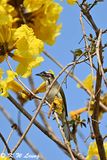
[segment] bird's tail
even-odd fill
[[[67,139],[69,142],[71,138],[70,137],[70,130],[69,125],[67,119],[63,119],[65,120],[62,120],[63,131],[64,131],[66,139]]]

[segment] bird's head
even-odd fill
[[[41,77],[42,79],[46,81],[46,80],[53,79],[54,79],[54,74],[50,72],[42,71],[44,72],[41,72],[37,74],[36,75]]]

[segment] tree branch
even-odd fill
[[[92,121],[93,128],[95,136],[98,149],[99,155],[101,160],[106,160],[106,157],[104,148],[102,135],[101,135],[99,127],[98,118],[100,107],[100,97],[101,91],[102,77],[99,62],[98,65],[98,69],[96,75],[96,80],[95,95],[95,101],[93,110]],[[99,42],[98,40],[99,48],[97,45],[97,52],[99,52],[100,59],[102,64],[103,64],[102,57],[102,46],[101,41]],[[100,35],[102,33],[99,33],[99,37]]]

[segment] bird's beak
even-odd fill
[[[41,75],[40,73],[38,73],[34,75],[38,76],[42,76]]]

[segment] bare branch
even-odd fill
[[[89,9],[85,6],[85,2],[84,5],[81,6],[78,2],[79,7],[80,7],[82,12],[86,17],[87,19],[90,23],[92,27],[96,34],[97,36],[98,32],[98,28],[94,20],[93,19],[93,18],[88,10]]]
[[[107,80],[105,76],[105,75],[102,64],[99,52],[100,48],[99,49],[100,46],[102,33],[102,28],[99,33],[98,40],[96,46],[96,52],[99,65],[100,70],[105,83],[105,84],[107,88]]]
[[[83,35],[85,44],[86,51],[88,52],[89,60],[92,74],[92,77],[94,77],[93,74],[94,76],[93,65],[92,58],[90,53],[91,53],[88,43],[88,42],[85,30],[84,24],[82,18],[82,12],[80,12],[80,21],[82,28]],[[92,81],[93,81],[93,80],[92,79]]]
[[[9,143],[9,139],[10,140],[15,128],[13,126],[12,129],[6,141],[7,145]],[[2,152],[5,153],[6,149],[6,146],[5,146]]]
[[[8,153],[10,153],[11,152],[9,147],[8,146],[6,141],[2,134],[3,133],[0,133],[0,137],[5,145]]]
[[[98,149],[99,155],[101,160],[106,160],[106,157],[104,148],[102,135],[101,135],[99,127],[98,118],[100,107],[100,97],[101,91],[102,77],[100,67],[98,62],[98,67],[96,75],[96,80],[95,95],[95,101],[93,110],[92,121],[93,128],[95,136]],[[97,50],[98,48],[97,52],[100,52],[97,54],[99,54],[101,62],[101,64],[103,64],[102,57],[102,46],[101,42],[98,42],[99,47],[98,45],[97,48],[98,46]],[[101,33],[100,31],[100,37],[101,35],[102,31]]]
[[[54,113],[56,121],[59,127],[61,133],[64,140],[65,145],[66,145],[68,150],[70,154],[71,159],[74,160],[75,160],[74,156],[72,152],[70,144],[67,140],[64,132],[62,127],[61,126],[60,122],[56,113]]]
[[[50,131],[52,131],[52,129],[48,122],[47,121],[45,116],[43,112],[42,113],[41,109],[39,114],[46,128]],[[29,81],[32,91],[35,89],[34,82],[32,76],[30,76],[29,79]],[[34,99],[35,105],[36,106],[40,105],[39,104],[38,98],[37,100],[36,98]]]

